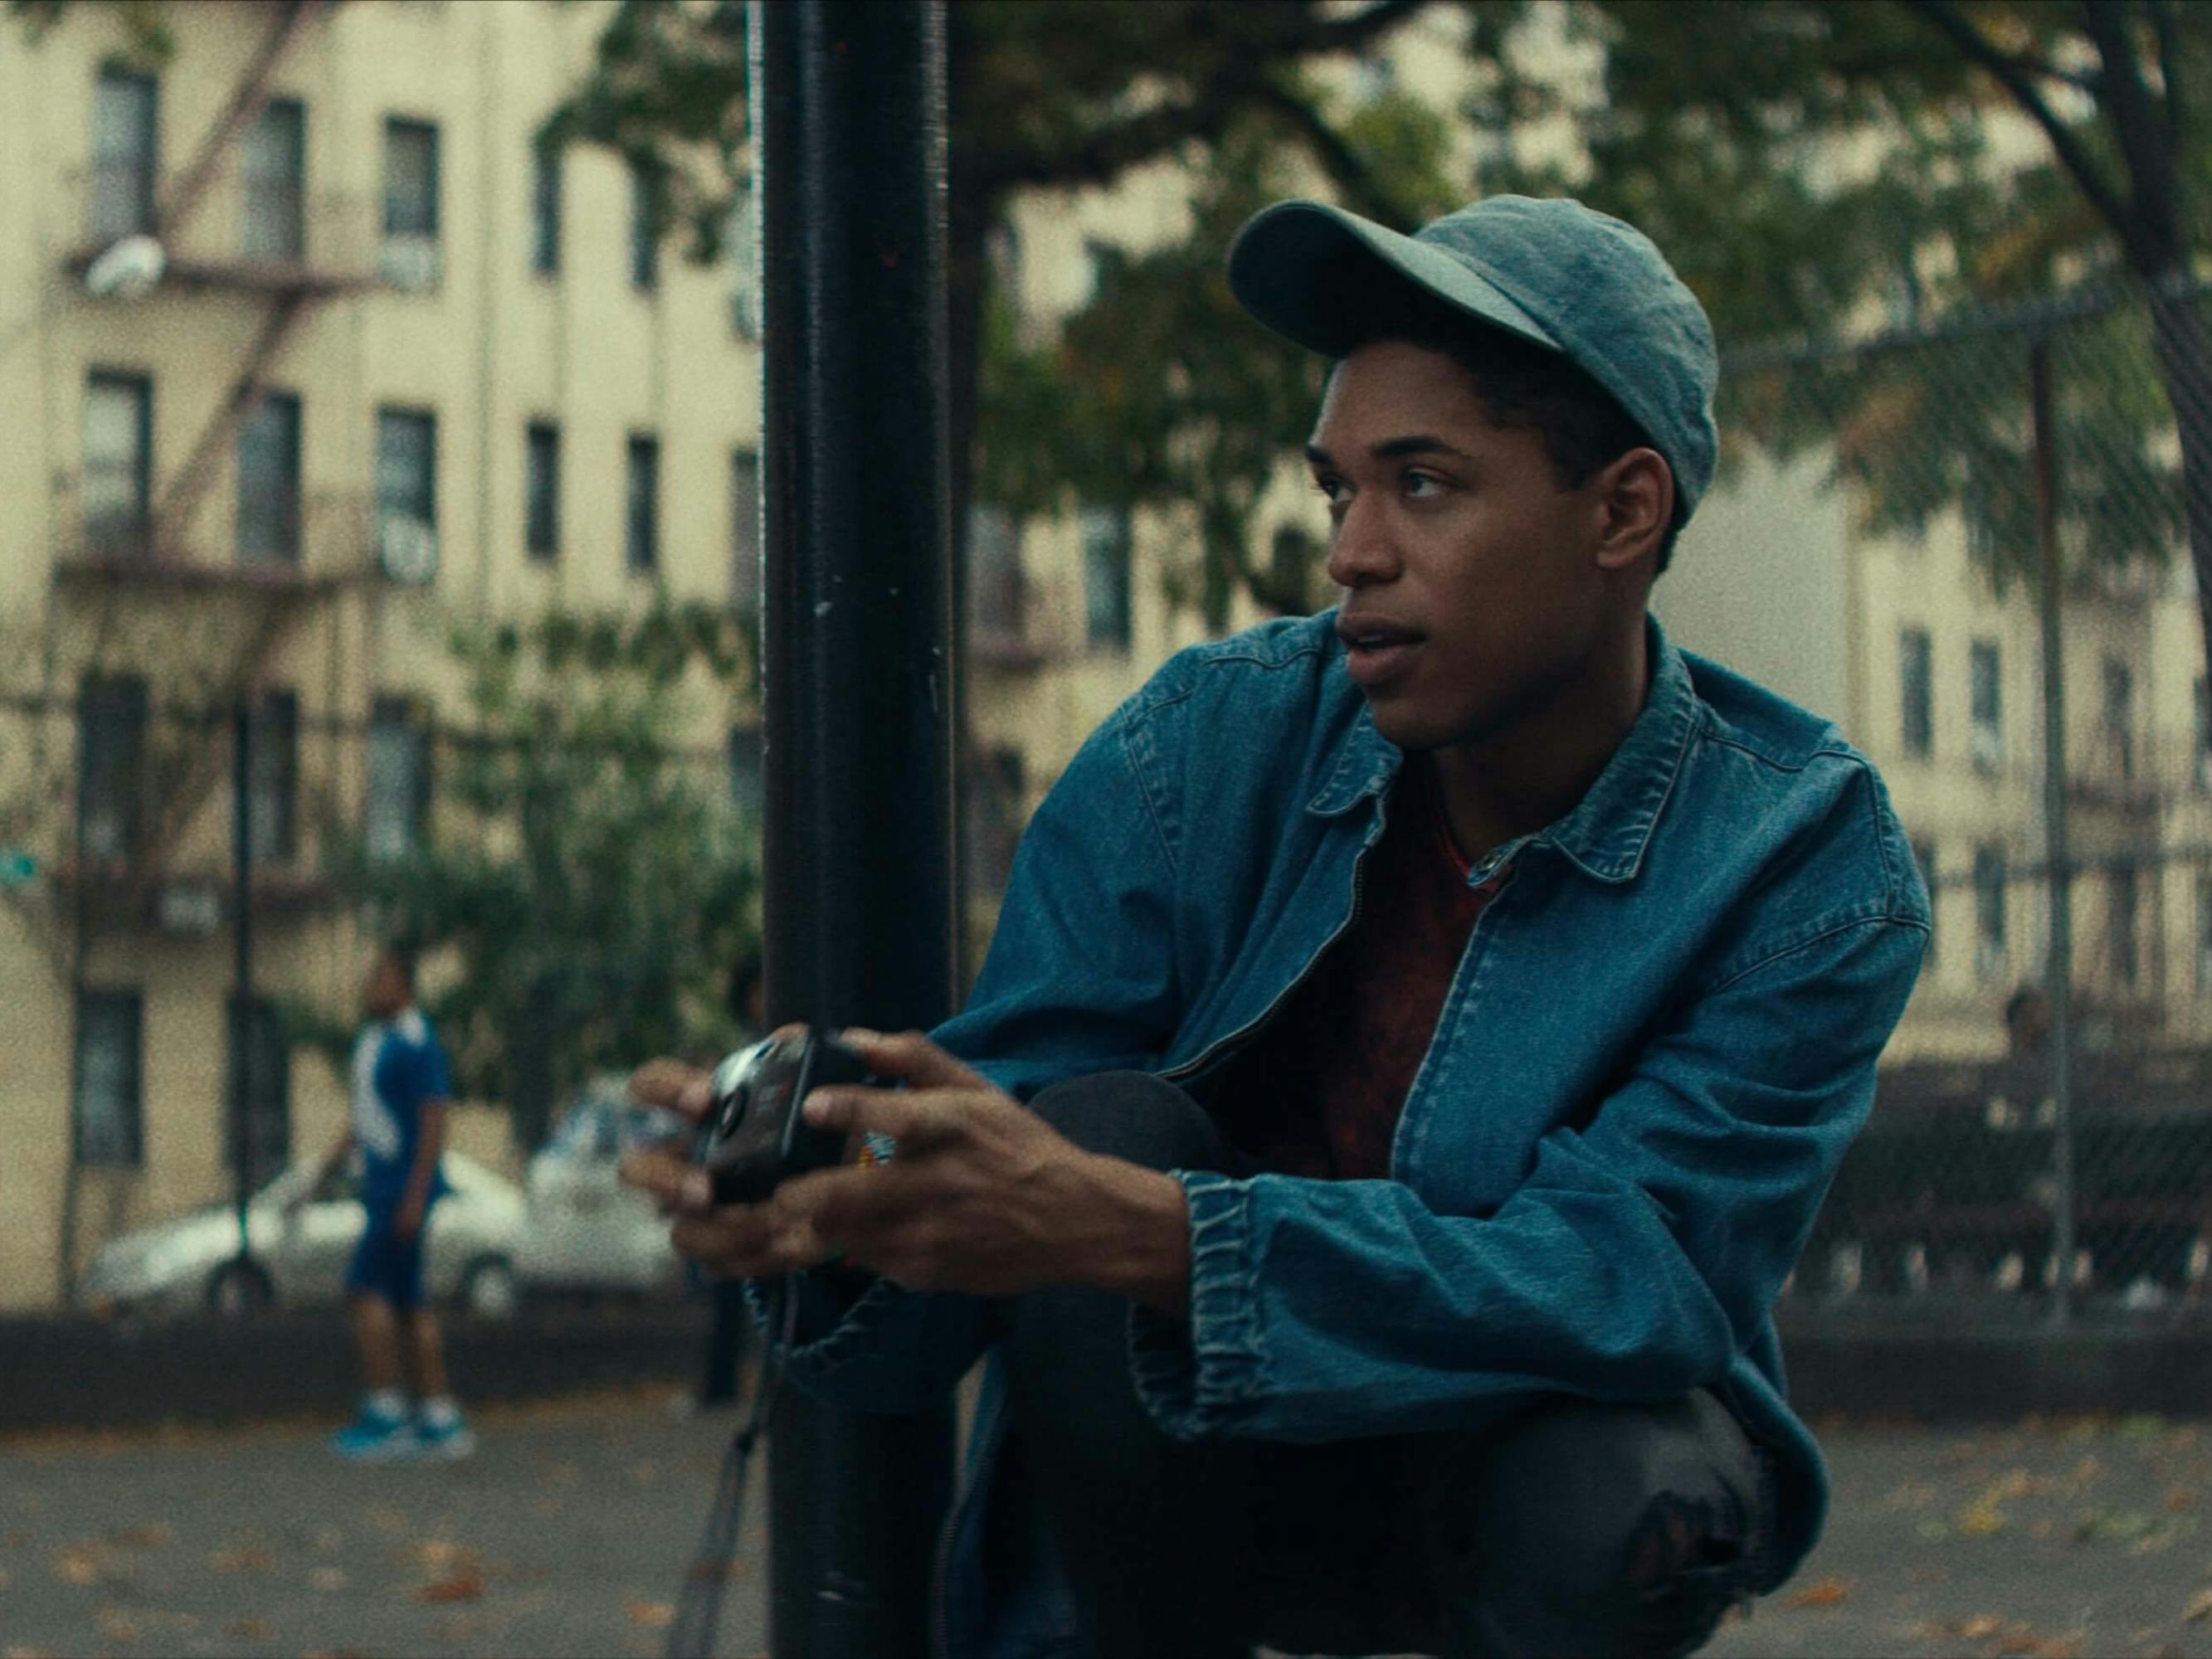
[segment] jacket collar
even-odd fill
[[[1654,616],[1646,617],[1651,678],[1644,708],[1607,764],[1576,807],[1531,839],[1553,844],[1571,862],[1594,878],[1612,883],[1627,882],[1637,875],[1662,811],[1673,791],[1698,719],[1698,701],[1686,663]],[[1307,809],[1318,815],[1336,816],[1388,790],[1402,760],[1402,752],[1377,733],[1364,696],[1353,724],[1340,747],[1335,765]]]

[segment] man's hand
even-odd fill
[[[815,1090],[803,1105],[809,1122],[851,1135],[881,1133],[896,1143],[896,1157],[887,1164],[815,1171],[788,1180],[760,1205],[714,1206],[704,1173],[665,1153],[640,1152],[625,1161],[623,1179],[657,1195],[678,1216],[671,1237],[678,1249],[727,1276],[756,1277],[836,1260],[872,1270],[912,1288],[1004,1296],[1060,1284],[1094,1285],[1180,1315],[1188,1304],[1188,1219],[1181,1187],[1165,1175],[1082,1151],[1006,1093],[916,1032],[887,1036],[848,1027],[841,1036],[877,1074],[906,1082],[905,1091],[840,1085]],[[708,1109],[707,1073],[657,1060],[632,1078],[631,1093],[698,1121]]]

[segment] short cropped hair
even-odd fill
[[[411,994],[416,989],[416,951],[413,946],[405,943],[386,942],[379,947],[378,958],[388,962],[398,969],[406,989]]]
[[[1540,436],[1562,490],[1574,489],[1634,447],[1656,447],[1640,426],[1595,379],[1562,354],[1468,319],[1424,295],[1409,294],[1358,341],[1353,349],[1384,340],[1397,340],[1447,356],[1466,373],[1492,422],[1500,428],[1532,429]],[[1685,513],[1678,493],[1674,516],[1659,545],[1655,572],[1663,573],[1669,564]]]

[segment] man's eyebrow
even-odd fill
[[[1385,440],[1373,446],[1370,453],[1376,459],[1389,459],[1424,453],[1443,453],[1464,459],[1468,459],[1465,452],[1432,434],[1416,434]],[[1334,458],[1320,446],[1309,442],[1304,448],[1305,458],[1310,465],[1322,466],[1335,465]]]

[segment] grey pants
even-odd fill
[[[1125,1302],[1097,1291],[1056,1288],[1003,1304],[1012,1426],[989,1524],[996,1572],[1064,1578],[1081,1624],[1079,1644],[1097,1659],[1242,1655],[1255,1644],[1297,1653],[1419,1653],[1619,1659],[1691,1653],[1708,1638],[1728,1607],[1764,1583],[1772,1508],[1765,1456],[1710,1391],[1648,1405],[1607,1405],[1562,1395],[1480,1433],[1407,1434],[1313,1446],[1249,1440],[1171,1442],[1142,1409],[1127,1376]],[[1152,1167],[1243,1170],[1206,1114],[1175,1087],[1139,1073],[1109,1073],[1060,1085],[1038,1096],[1034,1109],[1083,1147]]]

